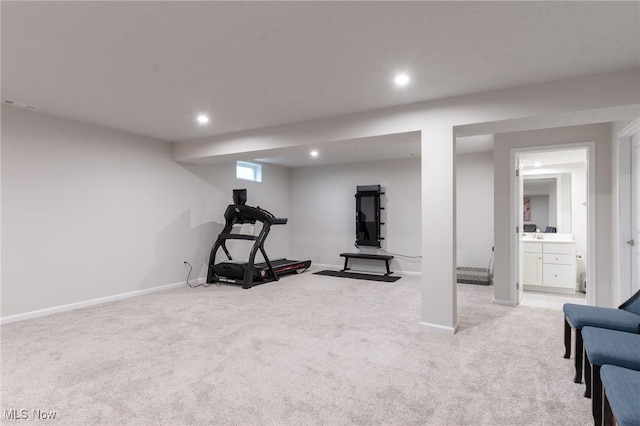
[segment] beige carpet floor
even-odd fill
[[[2,326],[1,416],[3,424],[46,424],[33,418],[34,410],[55,411],[56,417],[47,424],[76,425],[154,424],[287,425],[591,425],[590,401],[582,396],[583,386],[573,383],[572,360],[562,359],[562,312],[534,307],[513,308],[491,304],[493,288],[461,284],[458,289],[460,330],[454,337],[419,331],[420,278],[404,277],[396,283],[371,282],[313,275],[309,272],[247,290],[235,287],[181,288]],[[7,410],[25,410],[28,420],[7,420]]]

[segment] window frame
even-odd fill
[[[248,181],[262,183],[262,165],[245,161],[236,161],[236,179]],[[252,176],[242,176],[241,169],[250,170]]]

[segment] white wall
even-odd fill
[[[386,193],[382,197],[382,221],[386,223],[382,228],[382,248],[387,251],[413,256],[421,255],[421,209],[420,158],[413,158],[404,160],[297,168],[291,170],[291,252],[301,259],[311,259],[315,264],[342,266],[344,259],[338,256],[343,252],[358,252],[354,246],[355,236],[355,194],[357,185],[381,185]],[[421,272],[421,260],[396,256],[391,264],[393,272]],[[385,265],[380,262],[358,262],[353,265],[364,270],[383,270]],[[373,252],[373,249],[362,247],[363,251]]]
[[[577,260],[577,275],[576,282],[579,282],[579,275],[586,272],[586,266],[588,261],[587,242],[588,214],[587,200],[588,198],[588,180],[586,164],[568,164],[563,166],[562,171],[571,173],[571,229],[576,242],[576,253],[583,256]]]
[[[224,208],[231,202],[231,188],[238,187],[232,165],[190,166],[190,170],[172,161],[170,144],[110,129],[71,121],[34,112],[2,106],[2,318],[14,315],[184,281],[187,276],[181,262],[185,258],[194,264],[195,277],[203,276],[210,249],[222,225]],[[288,213],[288,171],[269,167],[264,174],[264,183],[259,191],[248,185],[250,200],[264,202],[264,208],[270,208],[272,198]],[[287,229],[283,230],[273,240],[288,241]],[[277,207],[273,213],[282,213]]]
[[[595,185],[596,207],[596,284],[596,303],[600,306],[612,306],[612,295],[611,274],[613,270],[611,260],[612,233],[611,198],[612,189],[611,180],[611,143],[610,124],[599,124],[520,132],[496,134],[494,140],[495,184],[495,223],[496,257],[494,283],[496,300],[506,303],[510,300],[510,231],[509,211],[510,201],[509,149],[527,147],[585,142],[595,142],[595,162],[596,180]],[[577,213],[580,211],[576,203],[581,203],[580,196],[572,197],[572,211]],[[582,241],[576,248],[586,256],[586,244],[579,235],[574,236]],[[579,175],[574,179],[572,174],[572,191],[575,185],[581,185]],[[578,226],[582,219],[572,216],[572,225]]]
[[[490,259],[494,230],[493,215],[494,209],[493,152],[470,153],[456,155],[457,237],[457,266],[487,267]]]

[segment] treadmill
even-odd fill
[[[207,277],[207,283],[222,283],[240,285],[246,290],[256,285],[279,280],[280,276],[293,273],[302,273],[311,266],[311,260],[300,261],[284,259],[270,260],[265,251],[264,244],[272,225],[283,225],[287,223],[287,218],[277,218],[270,212],[259,207],[254,207],[245,205],[247,198],[246,189],[233,189],[233,196],[234,204],[228,206],[225,212],[225,226],[216,241],[211,251]],[[243,240],[254,241],[248,261],[238,261],[233,259],[226,246],[227,240]],[[262,229],[259,235],[239,234],[230,233],[235,224],[253,224],[257,222],[262,222]],[[217,251],[222,248],[228,260],[215,264]],[[255,257],[259,250],[266,262],[255,264]]]

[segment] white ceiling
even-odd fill
[[[488,152],[493,151],[494,141],[494,135],[491,134],[487,135],[482,135],[462,137],[456,137],[456,153],[461,154],[465,154],[483,152]]]
[[[1,1],[2,98],[38,106],[41,112],[115,128],[167,141],[180,141],[508,87],[640,67],[640,2],[164,2],[37,2]],[[310,159],[307,147],[265,153],[263,161],[294,167],[420,156],[420,140],[415,133],[323,144],[319,158]],[[492,151],[493,135],[457,138],[457,153]],[[411,86],[399,90],[391,82],[394,72],[407,71],[413,79]],[[206,127],[195,124],[196,113],[209,113],[213,119]]]
[[[285,166],[290,168],[337,164],[342,164],[412,158],[421,156],[421,138],[419,132],[408,132],[396,134],[346,140],[342,140],[324,143],[319,146],[312,145],[270,150],[262,158],[260,153],[254,153],[244,159],[258,161]],[[494,135],[479,135],[478,136],[460,137],[456,138],[456,154],[468,154],[493,151]],[[315,149],[320,154],[315,158],[309,154]]]
[[[2,97],[37,105],[42,112],[107,126],[172,142],[458,95],[631,68],[640,66],[640,2],[130,2],[1,2]],[[390,83],[394,72],[405,69],[413,78],[412,86],[399,90]],[[198,112],[210,113],[213,121],[206,127],[198,127],[193,119]]]
[[[421,138],[419,132],[409,132],[390,135],[383,135],[374,137],[335,141],[321,144],[321,146],[303,146],[268,152],[269,156],[255,159],[259,161],[290,167],[301,167],[321,165],[355,163],[420,157],[421,151]],[[315,158],[310,155],[311,150],[316,150],[319,154]]]

